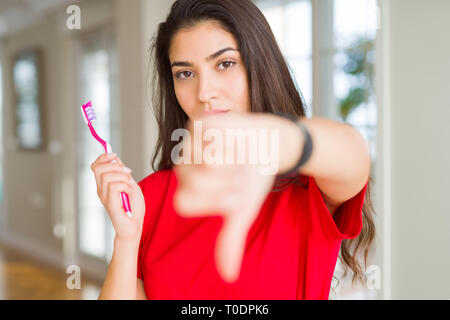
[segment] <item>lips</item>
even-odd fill
[[[202,115],[211,115],[224,114],[230,111],[231,110],[226,110],[214,109],[216,110],[204,111],[203,110]]]

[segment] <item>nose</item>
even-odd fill
[[[199,76],[198,89],[198,98],[200,103],[203,104],[207,104],[211,102],[211,100],[216,99],[218,96],[218,92],[217,88],[216,83],[213,78],[205,74],[201,75],[203,76]]]

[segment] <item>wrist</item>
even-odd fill
[[[123,237],[116,234],[115,238],[114,239],[114,248],[126,248],[131,249],[138,248],[140,243],[140,234],[139,236],[135,236]]]
[[[305,134],[301,129],[298,124],[294,123],[293,118],[292,120],[282,117],[278,117],[282,122],[282,126],[280,132],[279,165],[279,169],[277,173],[280,175],[289,173],[293,168],[295,168],[302,156],[305,142]],[[300,122],[300,118],[296,121]]]

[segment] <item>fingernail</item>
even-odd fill
[[[125,173],[131,173],[132,171],[130,168],[126,167],[124,167],[123,170]]]
[[[116,153],[108,153],[107,156],[109,158],[115,157],[116,155]]]

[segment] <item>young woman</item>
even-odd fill
[[[155,54],[154,103],[159,129],[159,137],[153,160],[154,173],[136,183],[117,156],[101,155],[91,166],[97,180],[98,194],[110,217],[116,232],[114,251],[100,297],[108,299],[328,299],[332,278],[340,249],[344,264],[354,272],[353,280],[363,278],[364,270],[357,258],[363,248],[365,261],[375,235],[369,193],[370,173],[370,156],[368,145],[357,131],[347,124],[316,117],[306,119],[304,104],[269,26],[259,9],[249,0],[178,0],[173,5],[165,22],[160,24],[153,48]],[[276,151],[270,159],[277,159],[275,171],[261,175],[262,164],[226,165],[202,161],[191,164],[173,157],[181,143],[173,135],[179,128],[186,128],[191,137],[203,135],[209,129],[214,129],[215,137],[223,135],[230,128],[247,130],[276,132]],[[182,159],[192,160],[196,154],[204,155],[208,146],[187,140],[183,142]],[[120,191],[129,193],[133,217],[129,218],[124,214],[120,199]],[[223,151],[226,155],[234,152],[234,146],[226,145]],[[202,128],[196,127],[196,120],[201,120]]]

